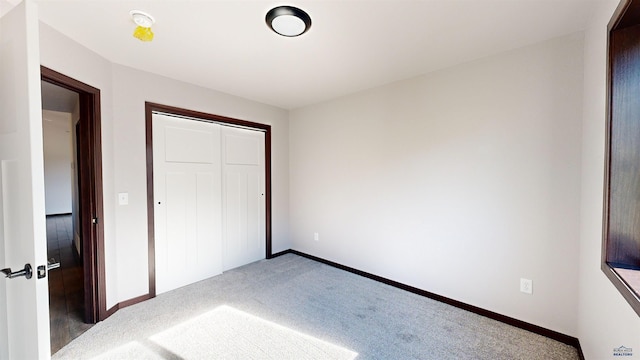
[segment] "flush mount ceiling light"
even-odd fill
[[[272,30],[280,35],[288,37],[294,37],[304,34],[311,26],[311,19],[307,13],[299,8],[288,6],[280,6],[270,10],[266,15],[266,23]]]
[[[132,19],[137,26],[133,34],[134,37],[142,41],[152,41],[155,34],[151,31],[151,27],[155,22],[154,18],[150,15],[142,11],[137,10],[133,10],[129,12],[132,18]]]

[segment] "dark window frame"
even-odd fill
[[[629,160],[629,150],[635,150],[639,143],[619,129],[636,129],[640,126],[636,114],[640,114],[640,101],[628,100],[632,97],[640,98],[640,94],[626,97],[632,90],[628,83],[640,80],[640,41],[630,35],[640,30],[640,0],[622,0],[614,13],[608,26],[607,97],[606,145],[605,166],[602,257],[601,269],[640,317],[640,286],[630,283],[629,279],[616,270],[622,268],[640,272],[640,253],[634,254],[632,248],[640,244],[640,234],[635,232],[640,226],[635,218],[635,214],[640,212],[640,204],[634,204],[630,199],[640,195],[640,190],[632,194],[633,188],[624,185],[636,184],[640,166],[634,162],[627,168],[623,160]]]

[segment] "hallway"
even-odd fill
[[[81,261],[74,252],[73,243],[72,219],[71,215],[56,215],[47,217],[47,241],[48,259],[53,258],[61,263],[61,268],[50,270],[49,275],[49,283],[50,323],[51,333],[51,353],[53,354],[91,327],[91,324],[85,324],[83,320],[83,271]]]

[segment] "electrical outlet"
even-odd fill
[[[319,233],[315,232],[317,233],[314,233],[314,239],[315,241],[319,241]]]
[[[521,278],[520,281],[520,291],[527,294],[532,294],[532,280],[523,278]]]

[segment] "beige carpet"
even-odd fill
[[[152,336],[144,344],[133,341],[101,355],[96,359],[121,359],[125,358],[148,359],[174,358],[179,359],[287,359],[333,359],[350,360],[356,357],[357,353],[348,350],[251,315],[228,306],[222,305],[214,310]]]
[[[475,359],[578,360],[577,350],[571,346],[426,298],[292,254],[288,254],[271,260],[262,261],[229,271],[219,276],[164,294],[145,302],[121,310],[105,321],[99,323],[55,354],[54,359],[370,359]]]

